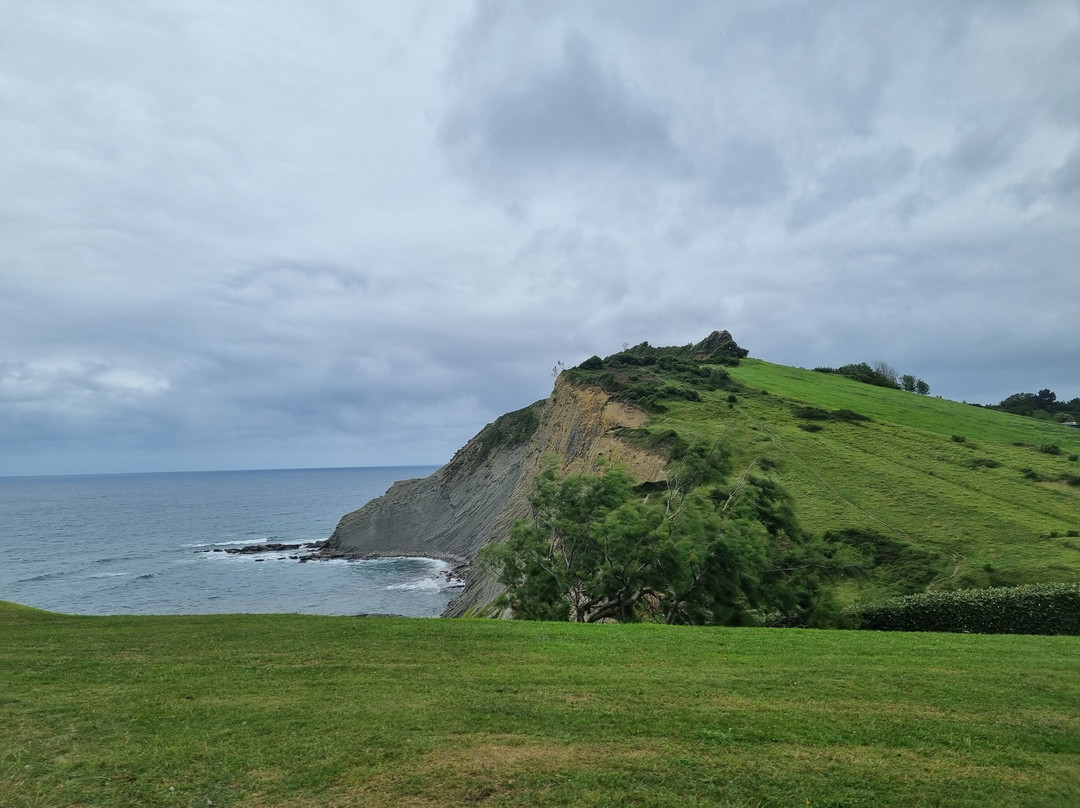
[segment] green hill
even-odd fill
[[[1079,580],[1080,568],[1080,430],[979,407],[863,383],[839,375],[815,372],[727,355],[701,356],[701,345],[682,348],[653,348],[645,344],[600,361],[597,357],[566,373],[576,385],[595,385],[654,412],[645,428],[628,437],[641,441],[721,441],[732,450],[736,467],[777,480],[794,497],[797,515],[804,529],[848,542],[876,558],[870,577],[843,585],[843,599],[852,602],[920,591]]]

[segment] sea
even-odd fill
[[[56,612],[90,615],[145,614],[289,613],[330,615],[393,614],[415,617],[437,617],[460,590],[460,583],[448,579],[449,564],[437,559],[395,558],[301,562],[291,558],[304,551],[228,554],[225,549],[269,543],[296,544],[328,539],[340,517],[385,492],[396,480],[428,476],[436,467],[352,468],[17,477],[0,477],[0,599]]]

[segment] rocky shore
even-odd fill
[[[278,543],[274,542],[248,545],[240,547],[218,548],[196,551],[196,553],[223,553],[233,555],[260,555],[270,553],[286,553],[297,550],[308,550],[313,551],[302,554],[280,555],[274,557],[279,560],[289,560],[305,563],[311,561],[340,560],[353,561],[386,558],[436,558],[452,566],[441,574],[451,586],[464,587],[467,576],[470,570],[470,563],[459,557],[437,557],[420,553],[344,551],[332,548],[327,540],[303,543]],[[255,558],[256,562],[267,560],[262,558]]]

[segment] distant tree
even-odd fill
[[[894,368],[884,361],[880,361],[874,364],[873,370],[881,379],[889,382],[883,386],[899,387],[898,377],[898,373]]]
[[[1017,393],[1009,396],[1001,401],[995,408],[1011,413],[1044,419],[1051,419],[1055,413],[1064,412],[1074,412],[1080,408],[1080,399],[1074,399],[1070,401],[1058,401],[1056,395],[1052,390],[1044,388],[1037,393]]]
[[[1052,409],[1056,401],[1056,394],[1052,391],[1048,389],[1042,389],[1035,395],[1035,404],[1037,408],[1048,410]]]
[[[1035,394],[1030,393],[1016,393],[1002,400],[997,406],[999,409],[1017,414],[1030,415],[1037,406]]]
[[[900,379],[902,389],[907,392],[915,392],[917,387],[917,380],[915,376],[911,374],[904,374]]]
[[[920,395],[928,395],[930,392],[930,385],[922,379],[916,379],[915,392]]]

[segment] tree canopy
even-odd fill
[[[862,560],[849,548],[806,537],[798,526],[789,494],[775,482],[749,468],[730,481],[730,456],[719,446],[696,446],[672,466],[666,483],[638,485],[625,466],[600,462],[594,473],[563,476],[553,459],[544,468],[530,497],[531,515],[515,523],[508,541],[486,547],[483,558],[506,589],[502,602],[517,618],[595,622],[603,620],[732,625],[750,623],[763,614],[798,614],[811,623],[825,619],[830,607],[820,585],[826,580],[859,567]]]

